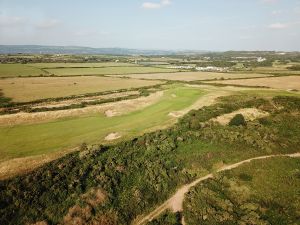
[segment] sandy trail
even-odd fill
[[[147,215],[143,217],[139,218],[136,219],[133,223],[133,225],[140,225],[145,224],[150,221],[154,219],[164,212],[165,210],[169,209],[174,212],[181,212],[183,209],[183,203],[185,195],[191,188],[195,186],[199,183],[203,181],[214,177],[214,173],[211,173],[194,181],[189,184],[183,186],[170,198]],[[300,157],[300,151],[299,153],[289,154],[270,155],[266,156],[262,156],[249,159],[236,163],[230,165],[226,165],[216,171],[216,173],[222,172],[227,170],[231,170],[240,166],[246,163],[249,163],[254,160],[259,160],[276,157],[288,157],[295,158]]]

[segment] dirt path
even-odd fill
[[[183,209],[183,203],[185,195],[191,188],[195,186],[199,183],[203,181],[208,179],[213,178],[214,175],[215,174],[211,173],[207,175],[196,180],[189,184],[185,185],[178,190],[174,195],[147,215],[143,217],[139,218],[136,219],[133,223],[133,225],[140,225],[145,224],[149,221],[150,221],[154,219],[164,212],[165,210],[169,209],[173,211],[174,212],[181,212]],[[270,158],[275,157],[291,157],[293,158],[300,157],[300,153],[294,153],[296,154],[272,155],[257,157],[245,160],[234,164],[228,165],[226,165],[216,171],[216,173],[222,172],[227,170],[231,170],[240,166],[246,163],[248,163],[254,160],[258,160]]]

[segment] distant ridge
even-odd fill
[[[16,54],[20,53],[25,54],[93,54],[116,55],[162,55],[193,54],[198,54],[208,52],[206,51],[187,51],[157,50],[140,50],[136,49],[118,48],[96,48],[76,46],[54,46],[32,45],[0,45],[0,54]]]

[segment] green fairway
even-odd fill
[[[17,157],[22,157],[58,151],[63,149],[70,148],[77,146],[84,142],[91,143],[101,143],[106,135],[112,132],[118,132],[125,138],[140,134],[148,130],[162,127],[176,120],[168,115],[169,112],[183,109],[189,106],[207,92],[192,88],[179,86],[174,86],[166,91],[161,101],[142,110],[133,112],[129,114],[116,117],[108,118],[102,115],[93,115],[81,118],[70,118],[47,123],[9,127],[4,127],[0,128],[0,141],[1,145],[0,154],[2,161]]]

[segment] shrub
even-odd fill
[[[244,116],[242,114],[238,114],[234,116],[229,123],[230,126],[245,126],[246,124],[246,122]]]

